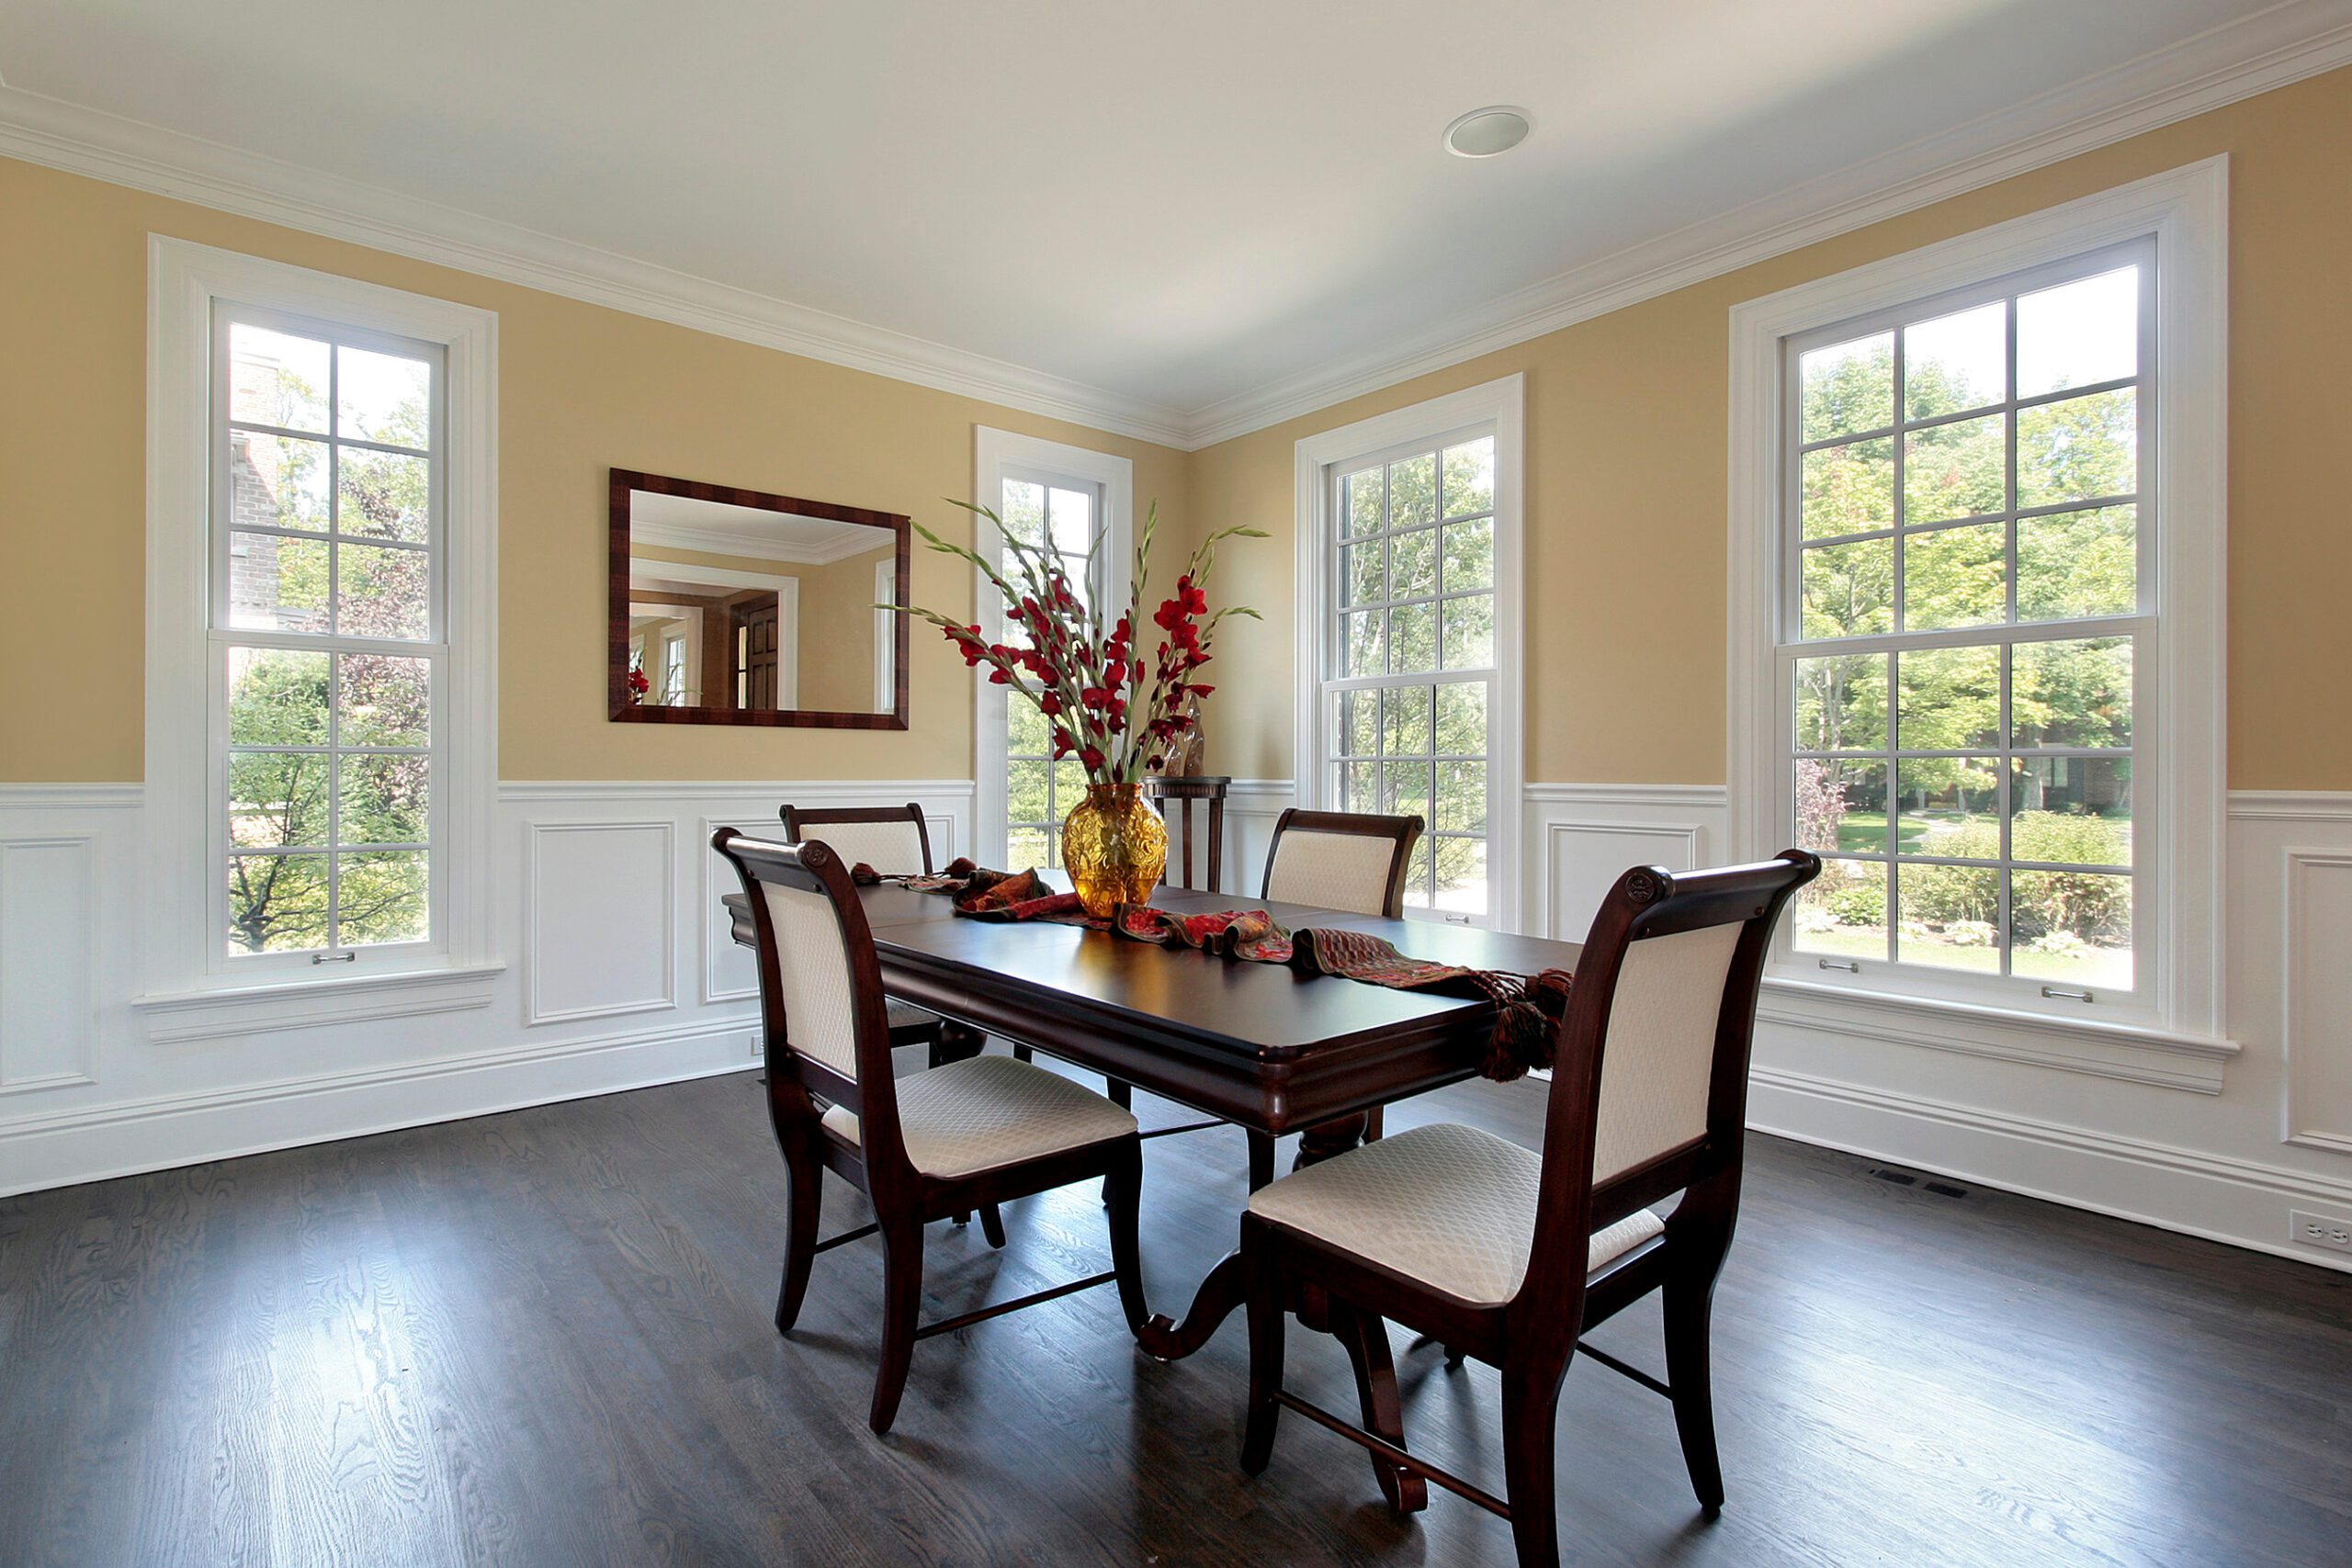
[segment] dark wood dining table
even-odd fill
[[[860,889],[888,993],[938,1013],[956,1026],[949,1055],[978,1053],[988,1033],[1008,1038],[1220,1119],[1268,1134],[1302,1134],[1298,1164],[1333,1157],[1359,1143],[1372,1108],[1476,1076],[1484,1058],[1493,1014],[1487,999],[1399,989],[1126,939],[1067,924],[957,918],[946,896],[886,884]],[[1162,887],[1153,905],[1183,915],[1241,908],[1266,908],[1286,928],[1337,927],[1377,933],[1414,958],[1524,974],[1575,967],[1578,945],[1442,922],[1380,919],[1214,892]],[[1196,1351],[1243,1299],[1238,1258],[1228,1258],[1204,1280],[1182,1322],[1155,1314],[1136,1335],[1142,1349],[1165,1360]],[[753,942],[749,913],[739,893],[727,895],[737,941]]]

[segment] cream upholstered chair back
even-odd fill
[[[820,840],[831,846],[847,867],[864,863],[883,875],[928,874],[933,869],[925,821],[918,804],[899,807],[804,809],[787,804],[780,811],[789,842]]]
[[[1633,942],[1624,955],[1604,1034],[1602,1076],[1595,1136],[1594,1180],[1600,1183],[1705,1134],[1720,1015],[1742,923],[1726,923]]]
[[[1405,878],[1424,824],[1420,817],[1289,811],[1277,819],[1261,894],[1265,899],[1361,914],[1396,917],[1401,913]]]
[[[887,1014],[872,939],[843,855],[822,840],[794,846],[763,842],[722,828],[712,845],[736,866],[753,910],[771,1080],[796,1067],[798,1057],[820,1069],[810,1087],[829,1100],[871,1101],[874,1079],[889,1080]]]

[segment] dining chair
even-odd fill
[[[1541,1155],[1467,1125],[1425,1125],[1306,1168],[1252,1194],[1240,1227],[1252,1362],[1240,1464],[1252,1475],[1268,1466],[1281,1409],[1292,1409],[1371,1450],[1382,1491],[1400,1512],[1424,1506],[1430,1480],[1509,1519],[1522,1568],[1555,1564],[1555,1438],[1559,1389],[1577,1350],[1670,1399],[1687,1469],[1701,1506],[1712,1514],[1724,1500],[1713,1425],[1709,1363],[1710,1300],[1737,1219],[1747,1086],[1760,973],[1771,929],[1792,894],[1819,873],[1819,858],[1793,849],[1767,863],[1680,874],[1655,867],[1628,870],[1605,897],[1576,968],[1552,1080]],[[1500,1369],[1506,1501],[1407,1453],[1384,1318]],[[1314,1299],[1355,1359],[1363,1428],[1295,1396],[1283,1386],[1285,1311]],[[1662,1381],[1581,1343],[1583,1333],[1654,1291],[1661,1293],[1667,1377]],[[1663,1219],[1650,1207],[1681,1193]]]
[[[779,808],[787,842],[797,843],[810,837],[815,828],[851,867],[863,863],[881,874],[931,874],[933,869],[924,816],[919,805],[910,803],[906,806],[803,808],[787,803]],[[942,1066],[946,1025],[937,1014],[895,998],[888,1001],[888,1022],[893,1046],[924,1045],[929,1066]]]
[[[1136,1245],[1142,1153],[1135,1117],[1083,1086],[1009,1056],[976,1055],[896,1079],[879,964],[865,912],[843,857],[821,839],[793,846],[758,841],[722,827],[711,845],[735,866],[754,917],[771,1122],[790,1179],[787,1242],[775,1320],[779,1333],[790,1333],[800,1312],[816,1253],[878,1233],[885,1249],[881,1356],[868,1421],[876,1435],[889,1430],[905,1388],[915,1342],[1092,1287],[1114,1283],[1131,1330],[1145,1315]],[[926,1223],[1091,1179],[1103,1181],[1113,1269],[929,1324],[918,1323]],[[872,1223],[819,1240],[822,1175],[829,1169],[866,1194],[876,1216]]]

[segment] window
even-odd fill
[[[1080,447],[981,427],[978,432],[976,493],[1023,543],[1052,549],[1082,598],[1124,592],[1131,557],[1132,479],[1129,461]],[[1053,760],[1050,730],[1035,707],[976,674],[976,847],[981,860],[1015,868],[1059,866],[1059,824],[1078,802],[1084,786],[1084,770],[1076,759]],[[997,589],[975,574],[976,619],[991,639],[1002,636],[1002,611]],[[1002,548],[985,519],[974,519],[980,549]],[[1158,586],[1164,591],[1178,569],[1162,551]],[[1091,581],[1083,569],[1088,550],[1101,537]]]
[[[2213,928],[2221,797],[2219,197],[2192,169],[1746,306],[1734,312],[1735,582],[1753,583],[1756,599],[1733,598],[1735,834],[1747,854],[1798,843],[1827,860],[1776,939],[1774,975],[1823,987],[2219,1029]]]
[[[1304,798],[1335,810],[1419,815],[1428,828],[1405,882],[1408,910],[1467,923],[1512,924],[1516,912],[1500,886],[1518,813],[1515,555],[1516,432],[1505,434],[1504,403],[1516,422],[1516,380],[1301,442],[1302,484],[1313,487],[1300,524],[1313,553],[1303,572],[1302,626],[1311,628],[1301,656],[1314,674],[1302,761]]]
[[[150,419],[149,770],[154,875],[145,1001],[176,1008],[353,974],[390,982],[486,971],[486,841],[492,758],[490,581],[494,553],[494,480],[490,458],[494,319],[486,312],[169,240],[152,241],[155,366]]]

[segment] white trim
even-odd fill
[[[500,803],[620,801],[762,803],[770,818],[787,798],[820,798],[843,804],[899,803],[928,796],[967,796],[975,789],[972,779],[956,777],[883,780],[843,779],[725,781],[697,780],[537,780],[502,781],[497,788]]]
[[[2313,1026],[2297,1002],[2312,996],[2321,979],[2311,972],[2318,963],[2341,975],[2346,932],[2323,937],[2311,931],[2307,906],[2310,880],[2314,869],[2352,874],[2352,851],[2290,848],[2284,852],[2281,943],[2285,969],[2280,991],[2281,1035],[2286,1066],[2282,1142],[2341,1154],[2352,1154],[2352,1125],[2329,1128],[2308,1124],[2309,1102],[2316,1096],[2310,1078],[2320,1056],[2344,1051],[2346,1036]],[[2340,1031],[2344,1020],[2334,1021]]]
[[[632,556],[629,561],[632,597],[640,590],[652,593],[663,591],[652,585],[663,583],[678,586],[692,586],[687,578],[676,575],[681,572],[693,573],[695,580],[714,585],[733,588],[770,588],[790,583],[795,598],[800,579],[788,573],[751,571],[669,561]]]
[[[1294,590],[1294,750],[1296,804],[1303,809],[1322,808],[1326,785],[1325,736],[1321,720],[1323,652],[1329,637],[1329,472],[1334,466],[1403,445],[1491,423],[1495,435],[1494,485],[1495,676],[1489,705],[1487,858],[1491,922],[1501,931],[1523,930],[1520,823],[1523,804],[1524,661],[1523,655],[1523,502],[1525,457],[1524,374],[1514,374],[1301,438],[1295,444]]]
[[[875,675],[873,711],[882,715],[896,712],[897,636],[901,618],[898,611],[878,607],[871,611],[875,638],[873,665]],[[897,570],[895,557],[875,563],[873,603],[877,606],[890,605],[897,600]]]
[[[447,668],[435,720],[441,836],[435,844],[444,930],[436,934],[436,966],[458,971],[495,965],[490,923],[490,813],[496,744],[497,317],[489,311],[153,234],[149,235],[146,695],[147,804],[148,922],[141,961],[145,990],[162,997],[198,990],[264,999],[290,998],[303,988],[220,972],[207,941],[211,830],[208,781],[212,665],[207,649],[210,449],[209,392],[215,299],[256,305],[443,345],[445,352],[444,610]]]
[[[984,425],[975,425],[974,502],[1000,511],[1007,469],[1038,470],[1101,486],[1108,534],[1103,547],[1112,577],[1111,598],[1122,597],[1136,540],[1132,460],[1125,457]],[[1001,691],[977,669],[972,672],[975,749],[973,761],[975,790],[970,856],[985,864],[1002,864],[1007,853],[1007,727]],[[977,567],[969,573],[973,588],[973,621],[991,643],[1003,637],[1003,609],[1000,593]],[[1002,540],[986,518],[972,515],[972,546],[976,553],[989,558],[998,550]],[[1162,586],[1169,581],[1164,555],[1159,564]]]
[[[532,821],[526,826],[524,895],[526,905],[526,947],[531,956],[524,1021],[526,1027],[672,1010],[677,1006],[677,861],[674,822],[669,818]],[[540,887],[541,845],[547,835],[584,831],[655,833],[660,839],[662,878],[659,905],[661,912],[661,991],[658,996],[583,1007],[548,1009],[542,1001],[541,982],[548,949],[539,921],[547,903]]]
[[[1732,858],[1756,858],[1775,852],[1787,833],[1779,820],[1772,608],[1781,576],[1781,342],[1809,330],[2129,240],[2154,236],[2160,373],[2153,462],[2163,507],[2156,531],[2155,579],[2162,595],[2155,661],[2156,720],[2139,750],[2139,770],[2155,780],[2158,897],[2148,901],[2143,951],[2153,956],[2158,988],[2152,1010],[2129,1021],[2184,1036],[2222,1036],[2224,953],[2219,924],[2223,879],[2227,396],[2226,159],[2217,157],[1734,307],[1730,314],[1728,750]]]
[[[844,523],[832,525],[849,530],[849,536],[821,547],[797,548],[748,530],[632,522],[628,532],[632,544],[803,565],[829,565],[888,547],[890,539],[858,538],[856,531],[872,525]]]
[[[45,810],[114,810],[137,809],[144,804],[145,787],[142,783],[0,783],[0,810],[35,809]]]
[[[1721,784],[1692,784],[1529,783],[1523,788],[1524,799],[1532,803],[1649,806],[1672,803],[1693,808],[1723,808],[1727,803],[1727,790]]]
[[[2236,790],[2229,794],[2229,815],[2233,819],[2288,821],[2316,823],[2352,823],[2352,792]]]
[[[251,987],[231,992],[200,991],[134,997],[130,1004],[145,1015],[146,1037],[156,1043],[243,1038],[259,1033],[488,1008],[493,998],[493,980],[505,971],[502,964],[476,967],[356,976]]]

